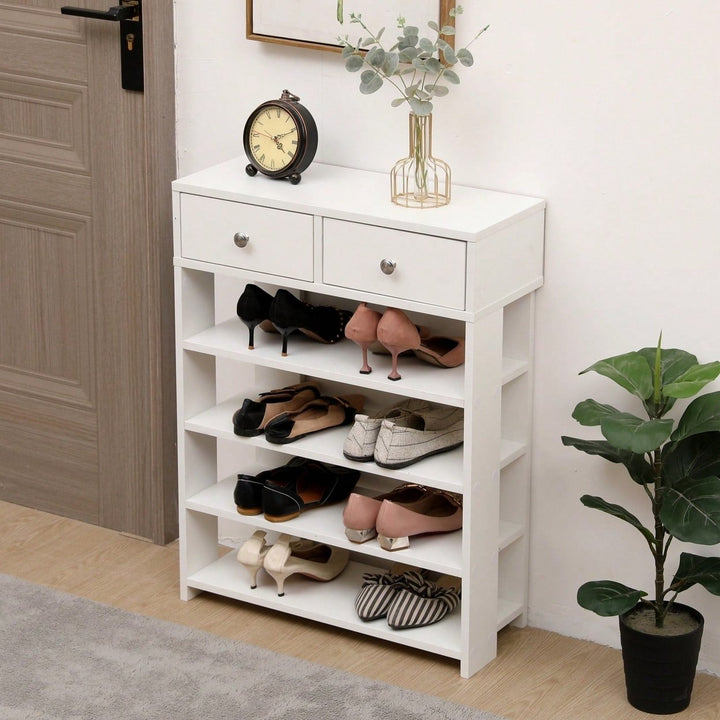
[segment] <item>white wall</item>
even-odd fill
[[[618,646],[616,619],[602,620],[575,604],[576,587],[586,580],[613,577],[628,584],[651,586],[649,555],[640,536],[615,519],[583,508],[578,499],[585,491],[644,511],[641,494],[615,467],[560,445],[560,434],[583,434],[569,416],[576,402],[588,396],[615,403],[624,402],[609,380],[576,373],[600,358],[653,344],[662,328],[666,345],[690,349],[703,361],[720,359],[718,320],[720,249],[720,72],[717,39],[720,28],[720,4],[715,0],[605,0],[593,3],[574,0],[465,0],[465,12],[458,20],[458,48],[487,22],[492,27],[473,47],[477,65],[460,71],[463,82],[437,103],[434,115],[434,152],[451,164],[454,182],[547,198],[545,286],[538,295],[530,620],[535,626]],[[299,95],[319,123],[318,161],[385,172],[406,150],[406,111],[390,108],[390,87],[372,96],[361,96],[337,54],[276,46],[245,40],[245,0],[176,0],[178,162],[181,175],[243,153],[241,135],[245,117],[258,103],[288,89]],[[720,601],[700,588],[681,596],[706,614],[701,668],[720,674]],[[345,0],[346,11],[361,10],[361,1]]]

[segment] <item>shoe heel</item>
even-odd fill
[[[390,538],[378,533],[377,537],[380,547],[388,551],[394,551],[408,548],[410,544],[408,536],[402,537]]]
[[[279,332],[280,332],[282,337],[282,341],[281,356],[286,358],[288,354],[287,350],[288,340],[289,335],[296,331],[298,329],[295,327],[288,327],[284,328],[278,328]]]
[[[421,339],[417,328],[403,312],[394,308],[388,308],[383,314],[377,326],[377,338],[387,350],[391,353],[392,359],[391,371],[387,378],[395,381],[401,379],[397,367],[398,357],[401,353],[419,348]]]
[[[352,542],[360,544],[369,541],[377,536],[377,532],[375,528],[371,528],[360,530],[348,528],[345,528],[346,537]]]
[[[265,541],[266,532],[258,530],[254,532],[252,536],[242,544],[238,552],[237,557],[238,562],[244,566],[250,572],[251,578],[250,588],[254,590],[257,586],[257,576],[260,569],[264,565],[264,560],[270,548]]]
[[[248,350],[254,349],[254,328],[268,319],[269,315],[269,310],[273,297],[261,288],[253,284],[248,284],[239,298],[236,307],[236,313],[241,320],[248,328]]]
[[[367,354],[369,348],[373,343],[377,341],[377,327],[381,318],[381,314],[368,308],[366,303],[361,303],[356,310],[346,325],[344,331],[345,337],[359,345],[362,351],[362,368],[358,371],[362,374],[370,374],[372,370],[368,363]]]

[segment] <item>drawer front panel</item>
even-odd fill
[[[323,282],[328,284],[461,310],[465,308],[465,286],[466,244],[460,241],[325,218],[323,246]],[[383,260],[395,262],[395,268],[391,274],[385,274],[380,267]]]
[[[181,217],[182,253],[183,257],[275,275],[309,281],[313,281],[313,215],[266,208],[247,204],[192,195],[182,194],[180,207]],[[245,247],[238,247],[233,240],[236,233],[244,233],[249,237]]]

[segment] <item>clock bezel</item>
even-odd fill
[[[243,143],[246,156],[255,170],[270,178],[281,179],[287,178],[298,181],[301,173],[305,171],[314,158],[317,148],[318,140],[317,127],[311,114],[289,93],[285,91],[280,99],[274,99],[263,102],[253,110],[246,121],[243,133]],[[258,116],[269,109],[280,108],[289,114],[297,129],[298,141],[296,153],[288,165],[280,169],[273,171],[265,168],[260,164],[252,151],[250,136],[252,125]]]

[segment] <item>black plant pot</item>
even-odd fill
[[[647,633],[629,626],[627,620],[640,606],[619,617],[620,635],[628,701],[634,707],[644,712],[656,714],[672,714],[684,710],[690,702],[704,623],[703,615],[691,607],[674,603],[669,614],[687,613],[699,623],[698,627],[684,634],[676,635],[660,635]]]

